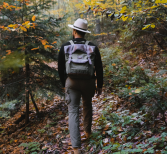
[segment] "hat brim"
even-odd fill
[[[91,33],[91,32],[87,30],[83,30],[75,27],[72,25],[68,24],[69,27],[73,29],[74,29],[87,33]]]

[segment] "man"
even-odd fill
[[[72,146],[74,150],[74,154],[79,154],[80,152],[81,142],[79,126],[79,109],[80,99],[82,95],[83,107],[83,118],[84,128],[86,135],[88,139],[91,133],[92,117],[92,98],[94,95],[96,90],[97,95],[101,95],[102,91],[103,79],[103,70],[101,58],[100,53],[98,47],[93,44],[94,43],[89,42],[84,39],[86,33],[92,33],[87,30],[87,21],[79,18],[75,21],[74,25],[68,25],[69,27],[73,29],[73,40],[68,42],[63,45],[62,46],[59,53],[58,64],[58,70],[61,82],[65,88],[65,99],[68,105],[69,119],[69,124],[70,136],[72,144]],[[79,79],[71,78],[67,73],[66,65],[70,58],[66,59],[67,48],[70,48],[73,44],[77,46],[78,45],[83,44],[83,45],[87,44],[89,48],[90,49],[94,49],[95,56],[94,61],[94,67],[93,65],[94,70],[93,74],[90,79]],[[95,86],[95,80],[97,77],[97,89]],[[94,74],[95,72],[96,74],[96,78]],[[78,58],[82,58],[82,55],[81,57]]]

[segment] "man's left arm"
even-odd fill
[[[61,83],[62,83],[63,87],[65,87],[65,59],[64,50],[64,46],[62,46],[59,53],[58,60],[58,71]]]
[[[96,47],[95,52],[96,56],[95,61],[95,68],[97,80],[97,92],[99,96],[102,92],[103,80],[103,69],[101,57],[99,49]]]

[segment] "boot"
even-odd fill
[[[81,154],[81,150],[78,148],[73,148],[74,154]]]

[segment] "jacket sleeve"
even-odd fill
[[[61,83],[62,83],[63,87],[65,87],[65,57],[64,50],[64,46],[62,46],[59,53],[58,60],[58,71]]]
[[[95,68],[97,80],[97,86],[98,88],[102,88],[103,84],[103,68],[101,58],[101,56],[98,48],[96,46],[95,51],[96,56],[95,59]]]

